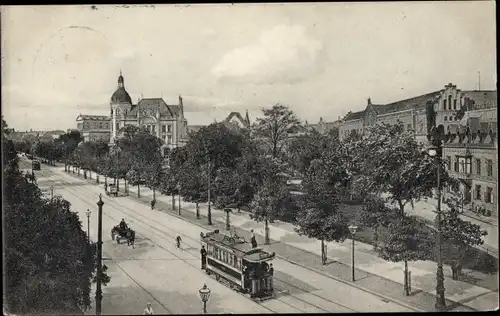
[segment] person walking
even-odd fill
[[[176,242],[177,248],[180,248],[182,239],[180,238],[182,237],[178,236],[176,238]]]
[[[151,306],[151,303],[148,302],[146,308],[145,307],[143,315],[154,315],[154,312]]]
[[[156,200],[154,198],[151,202],[151,210],[154,210],[154,208],[156,204]]]
[[[252,248],[256,248],[257,246],[256,238],[254,232],[252,228],[251,233],[251,241],[250,239],[252,247]]]
[[[201,259],[201,268],[202,270],[206,268],[206,264],[207,258],[206,259],[207,253],[205,247],[206,246],[202,246],[201,251],[200,249]]]

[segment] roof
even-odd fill
[[[181,111],[179,105],[169,105],[161,98],[143,98],[137,104],[132,106],[131,110],[129,111],[128,115],[136,115],[139,109],[151,109],[156,111],[159,107],[160,111],[160,115],[165,116],[171,117],[175,117],[179,116]]]
[[[441,89],[440,91],[436,91],[426,94],[395,102],[384,105],[376,105],[375,108],[378,114],[381,114],[401,111],[413,108],[420,105],[426,105],[428,101],[434,103],[441,94]]]
[[[369,103],[367,107],[372,106],[375,110],[377,114],[383,114],[402,111],[414,108],[418,106],[425,106],[429,102],[434,103],[439,97],[441,93],[441,90],[433,92],[418,96],[398,101],[386,104],[373,104]],[[347,121],[352,120],[361,119],[365,116],[366,108],[365,110],[356,112],[350,112],[345,116],[344,120]]]
[[[233,117],[236,117],[244,126],[248,127],[250,124],[249,120],[243,118],[242,115],[238,112],[231,112],[228,117],[223,121],[228,122],[230,122]],[[248,119],[248,114],[247,117]]]
[[[188,132],[196,132],[200,129],[206,126],[204,125],[188,125],[187,128]]]
[[[130,96],[124,87],[118,87],[116,91],[113,94],[111,98],[111,102],[116,103],[127,103],[132,104],[132,101]]]
[[[472,108],[468,109],[469,110],[485,108],[497,107],[497,91],[489,90],[491,91],[481,90],[475,90],[471,91],[463,91],[464,96],[469,99],[473,101]]]
[[[109,116],[97,115],[84,115],[80,114],[77,118],[76,121],[83,120],[92,120],[109,121],[110,119],[110,117]]]

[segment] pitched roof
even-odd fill
[[[132,105],[132,107],[128,114],[129,115],[136,115],[139,109],[151,109],[155,110],[159,107],[160,111],[160,115],[175,117],[180,114],[180,105],[169,105],[161,98],[142,98],[136,105]]]
[[[247,127],[249,126],[249,122],[245,119],[242,116],[239,112],[231,112],[228,117],[223,121],[227,122],[231,122],[229,121],[234,117],[236,117],[243,125]]]
[[[97,115],[84,115],[81,114],[77,117],[76,121],[83,120],[99,120],[106,121],[110,120],[110,118],[109,116]]]
[[[350,112],[345,116],[344,120],[354,120],[363,118],[365,113],[365,110],[361,111],[355,112]]]

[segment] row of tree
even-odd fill
[[[13,141],[9,140],[7,125],[2,117],[2,161],[4,185],[3,199],[4,211],[3,223],[4,235],[5,302],[4,307],[9,313],[24,314],[33,313],[54,314],[80,314],[90,307],[91,282],[96,278],[96,245],[90,243],[77,214],[71,211],[70,203],[60,198],[44,199],[40,190],[36,183],[27,182],[19,168],[17,152]],[[104,273],[101,277],[104,285],[111,279]]]
[[[449,177],[442,161],[430,157],[411,131],[404,131],[402,124],[391,125],[381,124],[369,127],[364,135],[351,134],[341,141],[336,130],[326,134],[306,130],[290,109],[279,104],[263,111],[263,117],[258,119],[250,130],[233,128],[223,123],[207,126],[190,135],[187,145],[167,152],[162,152],[162,142],[145,129],[134,126],[126,126],[122,130],[114,148],[110,152],[105,143],[93,142],[80,143],[66,158],[67,164],[117,179],[124,179],[126,189],[128,184],[137,185],[139,196],[141,185],[171,196],[175,206],[175,195],[180,195],[187,201],[198,204],[209,201],[219,208],[247,208],[253,220],[265,222],[265,242],[269,242],[269,222],[285,217],[291,218],[297,226],[297,232],[322,241],[322,262],[326,263],[326,242],[340,242],[349,237],[348,226],[355,216],[346,213],[344,205],[355,202],[364,204],[358,225],[374,229],[375,245],[381,257],[390,261],[403,262],[408,272],[408,261],[431,259],[435,256],[435,237],[425,224],[404,212],[405,205],[413,205],[423,198],[432,197],[437,185],[436,170],[440,162],[441,187],[457,187],[457,182]],[[481,243],[484,233],[479,227],[461,219],[454,203],[457,199],[453,192],[448,195],[453,210],[443,215],[443,240],[461,249]],[[301,195],[291,195],[287,185],[288,179],[302,178]],[[388,231],[388,236],[378,248],[377,237],[380,230]],[[456,265],[460,264],[461,258],[457,256]]]

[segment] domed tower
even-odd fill
[[[115,139],[117,135],[118,130],[124,126],[124,122],[126,118],[126,113],[131,110],[132,102],[131,97],[125,89],[124,82],[124,78],[120,69],[120,74],[118,78],[118,85],[116,90],[113,94],[110,101],[111,121],[111,132],[110,143],[113,144]]]

